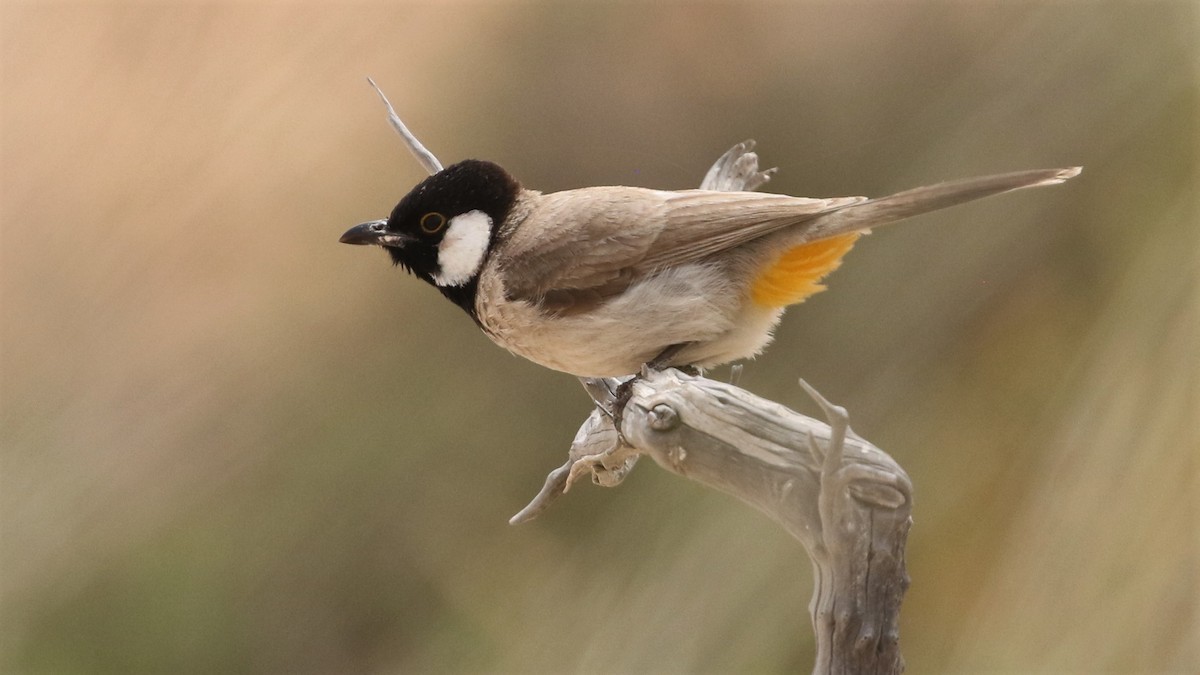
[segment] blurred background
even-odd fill
[[[96,3],[4,3],[2,10],[2,274],[0,668],[4,673],[667,672],[785,672],[811,669],[810,567],[802,548],[751,508],[644,464],[616,491],[581,485],[536,522],[506,525],[559,463],[590,406],[577,381],[515,358],[490,343],[454,305],[389,265],[385,253],[336,243],[346,226],[383,215],[424,175],[393,133],[364,77],[374,76],[417,135],[446,163],[473,156],[499,161],[528,186],[547,191],[598,184],[691,188],[730,144],[755,137],[764,166],[781,167],[769,190],[802,196],[877,195],[973,174],[1084,164],[1083,176],[1063,186],[1006,195],[921,218],[862,240],[824,292],[789,312],[769,353],[745,366],[742,387],[814,415],[796,380],[802,376],[850,412],[854,429],[899,459],[917,486],[901,644],[911,672],[1194,672],[1200,669],[1200,558],[1197,150],[1200,146],[1198,12],[1194,2],[610,3]]]

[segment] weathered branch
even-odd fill
[[[844,410],[830,404],[805,384],[807,391],[827,411],[829,425],[727,384],[670,369],[647,373],[634,384],[632,397],[625,408],[620,436],[605,413],[595,409],[576,435],[567,464],[551,473],[541,494],[510,522],[522,522],[538,515],[582,476],[591,476],[595,483],[609,487],[619,484],[640,455],[648,455],[664,469],[741,499],[775,520],[804,545],[813,563],[815,589],[810,608],[818,648],[814,673],[897,673],[904,669],[898,643],[898,611],[908,582],[903,552],[911,522],[912,486],[903,469],[885,453],[850,431]],[[592,394],[607,406],[605,393],[612,381],[590,381]]]
[[[815,587],[810,607],[818,652],[813,673],[900,673],[904,668],[897,637],[900,604],[909,582],[904,563],[904,551],[911,522],[912,486],[905,472],[891,457],[850,431],[845,410],[829,403],[804,382],[800,383],[824,410],[828,425],[733,386],[671,369],[644,373],[632,386],[632,394],[621,414],[620,434],[612,423],[618,379],[581,380],[596,406],[575,437],[566,464],[549,474],[541,493],[509,522],[520,523],[536,517],[584,475],[608,488],[619,484],[643,454],[665,469],[741,499],[771,517],[802,543],[813,562]],[[751,141],[732,147],[710,170],[701,187],[725,190],[753,189],[770,178],[772,171],[759,172]]]

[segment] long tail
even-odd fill
[[[990,196],[1025,188],[1060,184],[1080,174],[1082,167],[1056,169],[1031,170],[951,181],[910,190],[848,206],[820,216],[812,221],[806,231],[806,239],[812,241],[886,225],[918,215]]]

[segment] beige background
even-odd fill
[[[644,465],[615,492],[584,485],[542,519],[515,529],[505,524],[561,459],[588,406],[578,383],[496,349],[452,304],[387,264],[385,254],[336,244],[346,226],[383,215],[422,175],[393,135],[363,77],[375,76],[419,136],[445,161],[489,157],[543,191],[611,182],[670,188],[690,187],[732,142],[756,137],[764,163],[782,169],[770,189],[804,196],[877,195],[953,177],[1083,163],[1083,177],[1061,187],[994,198],[879,232],[861,242],[825,292],[790,312],[770,353],[745,367],[743,387],[814,413],[795,383],[802,376],[850,410],[855,429],[895,455],[914,477],[917,497],[901,643],[912,672],[1194,672],[1200,668],[1197,493],[1198,174],[1197,10],[1193,2],[615,3],[100,3],[4,3],[0,20],[2,59],[2,431],[0,668],[7,672],[778,672],[810,669],[809,566],[798,546],[749,508]]]

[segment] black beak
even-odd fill
[[[381,239],[386,233],[385,228],[387,220],[376,220],[362,223],[346,231],[339,239],[340,243],[356,245],[361,245],[382,244]]]
[[[386,227],[388,220],[378,220],[362,223],[346,231],[339,240],[342,243],[357,245],[376,245],[393,248],[403,248],[414,239],[411,235],[401,232],[389,231]]]

